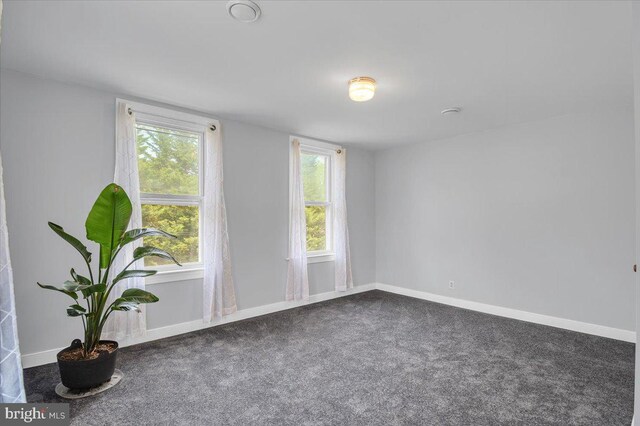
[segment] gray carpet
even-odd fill
[[[634,344],[517,321],[377,291],[373,291],[123,349],[117,366],[126,374],[120,385],[93,398],[71,402],[72,424],[83,425],[131,424],[240,425],[539,425],[630,425],[633,407]],[[55,364],[25,370],[28,401],[59,401],[52,389],[59,381]]]

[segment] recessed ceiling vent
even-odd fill
[[[454,115],[460,113],[462,109],[459,107],[455,107],[451,108],[448,108],[441,111],[441,114],[446,116],[447,115]]]
[[[258,5],[251,1],[247,0],[232,0],[227,3],[227,10],[230,16],[238,21],[245,23],[249,23],[254,22],[258,20],[261,14],[261,10]]]

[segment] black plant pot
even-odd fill
[[[105,344],[110,344],[116,347],[113,352],[101,351],[97,357],[93,359],[81,360],[67,360],[61,359],[61,355],[68,351],[76,349],[81,346],[81,341],[77,339],[72,342],[70,347],[64,349],[57,354],[57,358],[62,385],[70,389],[89,389],[100,385],[110,380],[115,370],[118,347],[118,343],[114,341],[102,340],[98,343]]]

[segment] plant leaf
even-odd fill
[[[112,285],[122,280],[135,277],[145,277],[154,275],[158,272],[154,270],[124,270],[112,281]]]
[[[74,280],[75,281],[83,285],[92,285],[92,283],[90,279],[86,277],[80,275],[76,273],[74,269],[72,268],[70,272],[71,275]]]
[[[69,292],[75,292],[83,290],[91,286],[86,285],[83,285],[77,282],[71,281],[65,281],[63,284],[63,289]]]
[[[82,295],[83,293],[84,298],[86,298],[95,293],[101,293],[105,292],[107,288],[106,284],[94,284],[96,285],[91,285],[86,287],[86,288],[81,289]]]
[[[72,308],[80,312],[85,313],[86,311],[86,309],[82,306],[78,304],[75,304],[70,306],[70,308]]]
[[[142,303],[153,303],[158,302],[159,298],[153,294],[144,290],[136,288],[131,288],[124,291],[121,296],[118,300],[125,300],[129,302]]]
[[[157,237],[178,238],[173,235],[163,231],[151,228],[140,228],[127,231],[123,236],[120,242],[120,246],[123,246],[132,242],[140,238],[149,237]]]
[[[57,291],[63,293],[76,300],[78,299],[78,295],[74,292],[61,288],[59,288],[49,285],[44,285],[40,283],[37,283],[37,285],[44,289],[47,289]]]
[[[88,250],[86,246],[76,238],[66,233],[62,227],[52,222],[48,222],[49,227],[57,234],[66,241],[72,246],[80,253],[87,263],[90,263],[92,254]]]
[[[159,257],[167,260],[171,260],[179,266],[182,266],[172,255],[165,251],[155,247],[149,246],[143,246],[135,249],[133,254],[134,260],[138,260],[143,258],[149,256]]]
[[[118,185],[112,183],[105,187],[95,202],[85,222],[85,226],[88,239],[100,244],[100,268],[104,269],[107,267],[114,251],[127,228],[132,212],[132,205],[125,191]]]
[[[134,310],[138,312],[140,312],[139,305],[137,302],[129,301],[126,300],[121,298],[117,298],[119,299],[116,299],[112,308],[113,310],[122,311],[129,311]]]
[[[86,310],[86,309],[81,306],[82,305],[74,304],[67,308],[67,315],[73,317],[81,316],[81,315],[85,314]]]
[[[156,303],[159,299],[154,295],[144,290],[133,288],[125,290],[119,298],[115,300],[112,309],[120,311],[128,311],[135,310],[139,312],[139,303]]]

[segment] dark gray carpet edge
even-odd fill
[[[236,425],[629,425],[633,415],[634,344],[490,315],[375,290],[121,349],[118,367],[126,374],[121,383],[107,392],[91,398],[71,402],[72,425],[139,425],[143,424]],[[52,391],[59,380],[56,364],[25,369],[25,385],[29,402],[64,402]]]

